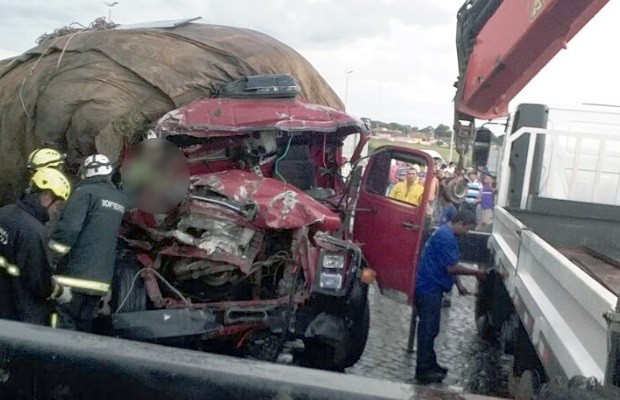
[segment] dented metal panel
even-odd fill
[[[229,198],[242,203],[251,201],[258,205],[258,213],[251,225],[259,229],[298,229],[316,223],[320,223],[322,228],[328,231],[336,231],[340,225],[340,219],[338,214],[324,206],[294,186],[271,178],[262,177],[250,172],[238,170],[230,170],[222,172],[195,177],[194,186],[208,186],[213,190]],[[229,217],[234,217],[231,212],[221,211]],[[193,200],[194,204],[201,203],[197,200]],[[205,203],[200,207],[209,207]]]
[[[183,107],[170,112],[160,119],[157,128],[157,133],[163,138],[180,134],[197,137],[225,137],[244,134],[259,129],[276,129],[284,131],[302,131],[313,133],[335,132],[341,129],[347,129],[349,133],[358,132],[366,132],[365,124],[360,120],[345,113],[329,107],[306,103],[296,99],[237,99],[213,98],[196,100]]]

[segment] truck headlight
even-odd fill
[[[334,269],[343,270],[345,262],[345,258],[344,254],[328,254],[323,255],[322,266],[325,269]]]
[[[339,274],[335,274],[323,272],[320,275],[320,285],[321,289],[328,289],[337,290],[341,289],[343,277]]]
[[[340,253],[324,252],[321,261],[321,270],[319,278],[319,285],[321,289],[336,290],[341,290],[343,283],[343,275],[345,271],[345,253]]]

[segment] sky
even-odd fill
[[[455,43],[456,13],[465,0],[120,0],[112,9],[112,18],[116,23],[125,24],[149,21],[202,17],[202,22],[248,28],[266,33],[291,46],[308,59],[346,103],[347,110],[354,115],[420,127],[435,126],[441,123],[452,125],[454,88],[457,72]],[[522,102],[543,103],[558,106],[575,106],[585,103],[619,104],[615,43],[620,34],[620,1],[611,1],[531,83],[511,102],[511,108]],[[37,36],[76,21],[86,25],[98,17],[108,15],[108,7],[99,0],[0,0],[3,22],[0,26],[0,59],[18,54],[34,46]]]

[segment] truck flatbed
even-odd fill
[[[580,248],[559,248],[558,250],[567,258],[578,266],[615,295],[620,297],[620,270],[614,261],[605,257],[600,257],[598,253],[589,248],[582,247]]]

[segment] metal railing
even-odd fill
[[[521,191],[520,206],[521,209],[526,209],[530,190],[530,180],[534,159],[534,151],[536,144],[536,139],[538,135],[546,135],[556,139],[561,137],[572,138],[576,138],[574,156],[571,168],[571,173],[569,186],[567,189],[569,195],[565,200],[570,200],[570,194],[576,193],[577,181],[577,174],[580,169],[580,156],[583,150],[582,145],[584,139],[591,139],[600,141],[597,152],[598,156],[597,166],[594,170],[594,186],[592,192],[592,198],[589,200],[594,200],[594,193],[597,193],[601,184],[602,164],[602,160],[605,153],[608,142],[620,142],[620,136],[616,134],[595,133],[561,130],[554,130],[538,128],[523,127],[507,137],[503,151],[499,182],[503,183],[499,186],[498,199],[498,205],[505,207],[508,203],[508,199],[510,175],[510,157],[512,145],[518,139],[525,134],[530,133],[524,175],[523,186]],[[617,190],[615,200],[620,196],[620,174],[618,174]],[[551,169],[554,165],[548,165],[546,168]],[[553,153],[550,158],[553,159]]]

